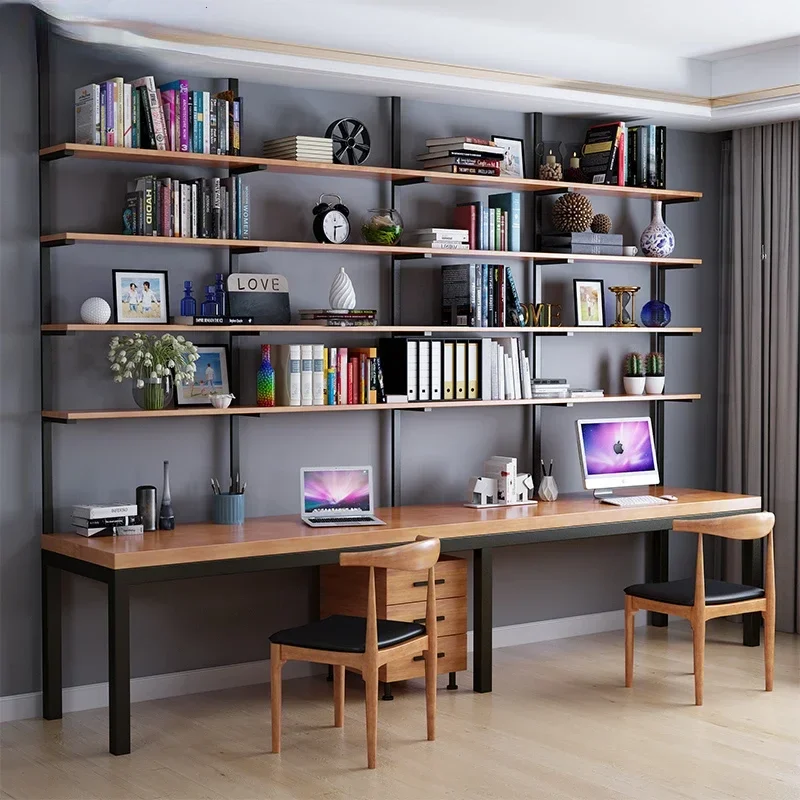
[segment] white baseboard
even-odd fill
[[[131,701],[136,702],[264,683],[269,681],[269,660],[265,660],[208,668],[131,679]],[[498,627],[493,629],[493,649],[623,629],[624,621],[623,610],[607,612]],[[108,703],[108,684],[105,682],[65,688],[63,692],[63,713],[106,707]],[[0,723],[40,717],[42,713],[42,696],[41,691],[23,694],[0,697]],[[311,664],[290,661],[284,668],[285,679],[304,677],[320,672],[320,668]],[[468,632],[468,649],[473,650],[473,632]],[[646,615],[637,615],[637,624],[646,625]]]

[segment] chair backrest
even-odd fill
[[[705,606],[705,586],[703,540],[703,534],[738,540],[753,540],[768,537],[764,588],[768,608],[774,608],[775,600],[774,552],[773,533],[775,518],[772,512],[759,512],[748,514],[713,518],[674,520],[672,530],[679,531],[697,532],[698,536],[695,579],[694,608]]]
[[[378,649],[375,580],[375,568],[396,569],[406,571],[427,570],[426,629],[429,639],[429,647],[436,648],[437,630],[435,588],[435,565],[439,558],[441,546],[439,539],[418,536],[413,543],[387,548],[357,552],[347,552],[340,554],[340,566],[360,566],[369,568],[365,654],[368,660],[377,658]]]

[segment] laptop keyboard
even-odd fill
[[[363,522],[361,521],[371,520],[371,517],[364,516],[352,517],[347,517],[337,516],[335,517],[311,517],[310,520],[317,522],[324,522],[326,523],[331,522],[342,523]]]

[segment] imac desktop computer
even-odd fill
[[[640,506],[666,503],[675,499],[670,495],[656,497],[651,495],[614,497],[611,490],[615,488],[657,485],[660,481],[651,421],[649,417],[623,418],[576,421],[579,453],[585,489],[594,491],[594,496],[603,502],[619,506]]]

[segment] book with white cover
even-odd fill
[[[88,520],[101,519],[108,517],[135,516],[139,513],[136,503],[130,504],[121,503],[119,504],[76,505],[74,505],[72,513],[73,519],[84,519]]]
[[[312,345],[301,345],[301,406],[309,406],[313,405],[313,352]]]
[[[497,480],[497,501],[501,503],[507,503],[513,499],[517,472],[517,459],[499,456],[494,456],[486,460],[483,471],[485,476]]]
[[[466,370],[466,342],[460,341],[455,343],[455,400],[466,400],[466,383],[467,379]]]
[[[532,392],[530,376],[530,363],[525,350],[521,350],[521,377],[522,399],[532,399]]]
[[[319,406],[324,405],[324,393],[326,377],[323,368],[323,361],[324,345],[321,344],[317,345],[312,345],[313,364],[312,373],[312,405]]]
[[[443,380],[442,395],[444,400],[449,401],[455,399],[455,343],[451,341],[447,341],[443,343],[443,355],[442,372]]]
[[[431,340],[431,400],[437,401],[442,400],[442,356],[443,342],[440,340]]]
[[[410,402],[418,400],[418,367],[419,363],[418,348],[418,342],[415,340],[407,340],[407,357],[406,361],[407,373],[407,395]]]
[[[100,84],[93,83],[76,89],[74,95],[75,133],[75,142],[79,144],[100,145],[101,141],[100,92]]]
[[[479,341],[471,341],[467,343],[467,399],[472,400],[476,400],[480,398],[480,367]]]
[[[483,400],[492,400],[492,359],[493,343],[491,339],[483,338],[480,342],[480,398]]]
[[[502,354],[504,369],[505,395],[504,399],[511,400],[516,399],[514,392],[513,363],[511,358],[508,354],[504,353]]]
[[[430,398],[431,374],[431,342],[428,340],[421,340],[417,342],[418,348],[418,400],[427,402]]]

